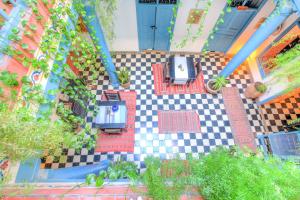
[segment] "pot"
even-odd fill
[[[213,94],[218,94],[220,90],[221,89],[218,90],[214,89],[213,86],[215,82],[215,80],[210,80],[206,83],[205,87],[208,93]]]
[[[130,87],[130,81],[124,84],[121,84],[122,87],[126,89]]]
[[[246,98],[255,99],[261,96],[263,94],[261,93],[259,91],[258,92],[255,86],[255,83],[251,83],[245,90],[244,94]]]

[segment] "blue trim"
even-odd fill
[[[100,46],[102,50],[98,53],[103,53],[103,55],[101,55],[102,59],[104,62],[104,66],[109,76],[111,83],[114,87],[118,87],[119,85],[119,81],[116,73],[116,69],[111,57],[105,38],[100,22],[96,14],[95,7],[89,4],[89,1],[86,1],[84,7],[86,14],[84,17],[85,21],[87,21],[87,28],[91,35],[95,33],[95,37],[93,37],[92,35],[92,39],[96,46]]]
[[[258,67],[260,75],[261,75],[261,78],[266,78],[266,75],[264,70],[261,65],[260,61],[257,59],[256,58],[256,63]]]
[[[274,95],[270,97],[269,97],[266,99],[262,101],[257,102],[257,105],[262,105],[280,96],[284,94],[282,93],[278,93]]]
[[[40,169],[41,159],[30,159],[30,160],[22,162],[16,177],[15,183],[40,183],[63,182],[85,182],[85,179],[88,174],[94,174],[98,175],[100,171],[107,170],[110,164],[110,160],[104,160],[94,164],[82,166],[71,167],[67,168],[51,169]]]
[[[0,14],[5,20],[9,20],[9,17],[6,12],[2,9],[0,9]]]

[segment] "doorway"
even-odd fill
[[[168,31],[169,26],[173,16],[173,8],[176,4],[178,0],[137,0],[137,20],[138,26],[139,48],[141,50],[149,50],[149,49],[153,50],[168,51],[170,48],[170,35]]]

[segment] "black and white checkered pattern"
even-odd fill
[[[65,155],[54,161],[48,157],[43,160],[43,167],[49,168],[66,167],[90,164],[106,159],[115,160],[122,158],[123,160],[134,161],[139,167],[144,168],[143,159],[148,156],[156,156],[165,159],[171,158],[178,155],[183,158],[188,154],[196,155],[200,153],[207,153],[218,146],[223,146],[228,147],[234,145],[233,137],[221,94],[216,95],[204,94],[180,94],[156,96],[154,93],[154,81],[152,73],[151,66],[154,63],[166,62],[168,55],[156,53],[125,53],[123,54],[116,54],[114,60],[116,67],[128,67],[131,72],[131,83],[130,90],[135,90],[137,94],[135,126],[135,142],[134,153],[118,152],[100,153],[96,153],[92,150],[82,149],[79,153],[72,150],[66,150]],[[201,133],[158,134],[158,110],[197,110],[200,118]],[[230,76],[230,85],[239,88],[250,123],[253,132],[259,134],[263,133],[263,128],[257,105],[251,100],[247,100],[242,93],[247,84],[251,82],[250,76],[245,66],[241,66],[239,70]],[[212,53],[205,56],[201,61],[201,65],[203,72],[205,81],[216,76],[219,72],[226,64],[228,60],[222,54]],[[97,82],[97,89],[91,91],[97,96],[97,100],[101,99],[102,90],[113,89],[107,76],[99,75]],[[199,55],[184,54],[184,56],[190,56],[199,62]],[[91,112],[88,113],[87,122],[91,123],[93,119]],[[86,71],[82,74],[89,79],[90,72]]]
[[[265,104],[261,106],[261,110],[264,121],[265,129],[268,132],[278,132],[283,130],[283,126],[287,124],[287,121],[295,119],[300,117],[300,94],[297,94],[287,99],[277,103]]]

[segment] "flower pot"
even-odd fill
[[[256,83],[253,83],[249,85],[245,90],[244,94],[246,98],[255,99],[261,96],[263,94],[261,93],[258,91],[257,91],[256,87]]]
[[[206,83],[205,87],[208,93],[213,94],[218,94],[220,90],[221,89],[218,90],[214,89],[213,86],[215,82],[215,80],[210,80]]]
[[[125,88],[125,89],[130,87],[130,81],[124,84],[121,84],[122,87]]]

